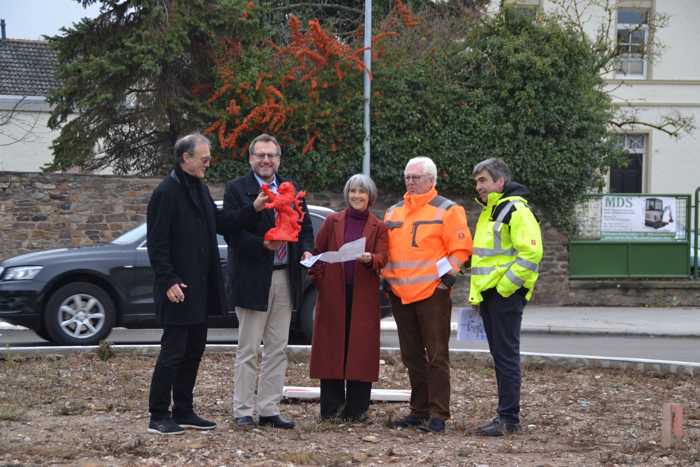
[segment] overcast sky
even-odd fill
[[[17,39],[42,39],[41,35],[54,35],[59,33],[59,29],[64,26],[69,26],[83,17],[96,17],[99,12],[99,2],[86,9],[82,8],[80,2],[73,0],[0,0],[0,18],[5,19],[6,25],[6,34],[8,38]]]

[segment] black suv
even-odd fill
[[[142,224],[122,235],[109,244],[71,249],[66,248],[34,252],[7,259],[0,263],[0,320],[30,328],[43,338],[57,344],[70,345],[92,345],[107,337],[113,327],[140,328],[158,327],[152,296],[153,275],[146,249],[146,225]],[[309,344],[311,339],[316,291],[310,281],[304,280],[304,300],[300,310],[294,316],[290,333],[292,342]],[[209,318],[210,327],[238,327],[233,307],[229,305],[223,315],[214,315]],[[324,207],[308,205],[315,235],[326,216],[333,211]],[[223,270],[226,275],[227,245],[222,236],[217,236]],[[382,316],[388,314],[388,304],[383,300]],[[228,288],[228,281],[226,277],[224,281]]]

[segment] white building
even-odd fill
[[[59,131],[52,131],[47,127],[50,111],[46,98],[50,90],[57,85],[54,75],[56,64],[56,55],[45,41],[6,39],[3,26],[2,36],[0,40],[0,171],[13,171],[36,172],[52,160],[51,145],[54,139],[59,135]]]
[[[700,0],[576,0],[585,30],[592,38],[610,20],[609,34],[622,54],[615,71],[606,76],[607,86],[615,103],[623,113],[636,116],[640,121],[662,124],[666,116],[681,116],[694,118],[695,125],[700,125]],[[611,128],[615,132],[621,131],[631,160],[627,168],[611,170],[608,189],[613,192],[675,194],[692,194],[700,184],[700,130],[696,129],[676,139],[657,129],[641,125],[636,125],[619,130]],[[562,3],[572,3],[553,0],[503,0],[530,14],[538,10],[548,13],[557,11]],[[503,4],[501,0],[491,0],[490,8],[493,12]],[[654,19],[663,19],[658,28],[654,28]],[[648,47],[650,43],[659,45],[654,49]]]

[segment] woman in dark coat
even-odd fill
[[[310,367],[310,377],[321,379],[321,419],[340,418],[360,422],[367,418],[372,382],[378,381],[379,369],[380,314],[378,292],[380,271],[387,261],[388,237],[386,226],[368,210],[377,199],[377,188],[369,176],[358,174],[351,177],[345,185],[344,194],[348,207],[343,211],[329,215],[324,222],[316,238],[314,254],[337,250],[346,243],[365,237],[366,241],[365,251],[357,260],[340,263],[326,263],[319,261],[311,268],[310,275],[318,290],[313,333]]]

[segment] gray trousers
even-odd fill
[[[286,351],[292,312],[292,303],[287,269],[273,270],[269,295],[267,312],[239,307],[235,307],[239,323],[238,350],[236,354],[233,399],[233,417],[252,416],[255,412],[259,416],[271,416],[280,414],[278,404],[282,397],[285,375],[288,361]],[[258,357],[261,341],[263,342],[261,368],[258,379]]]

